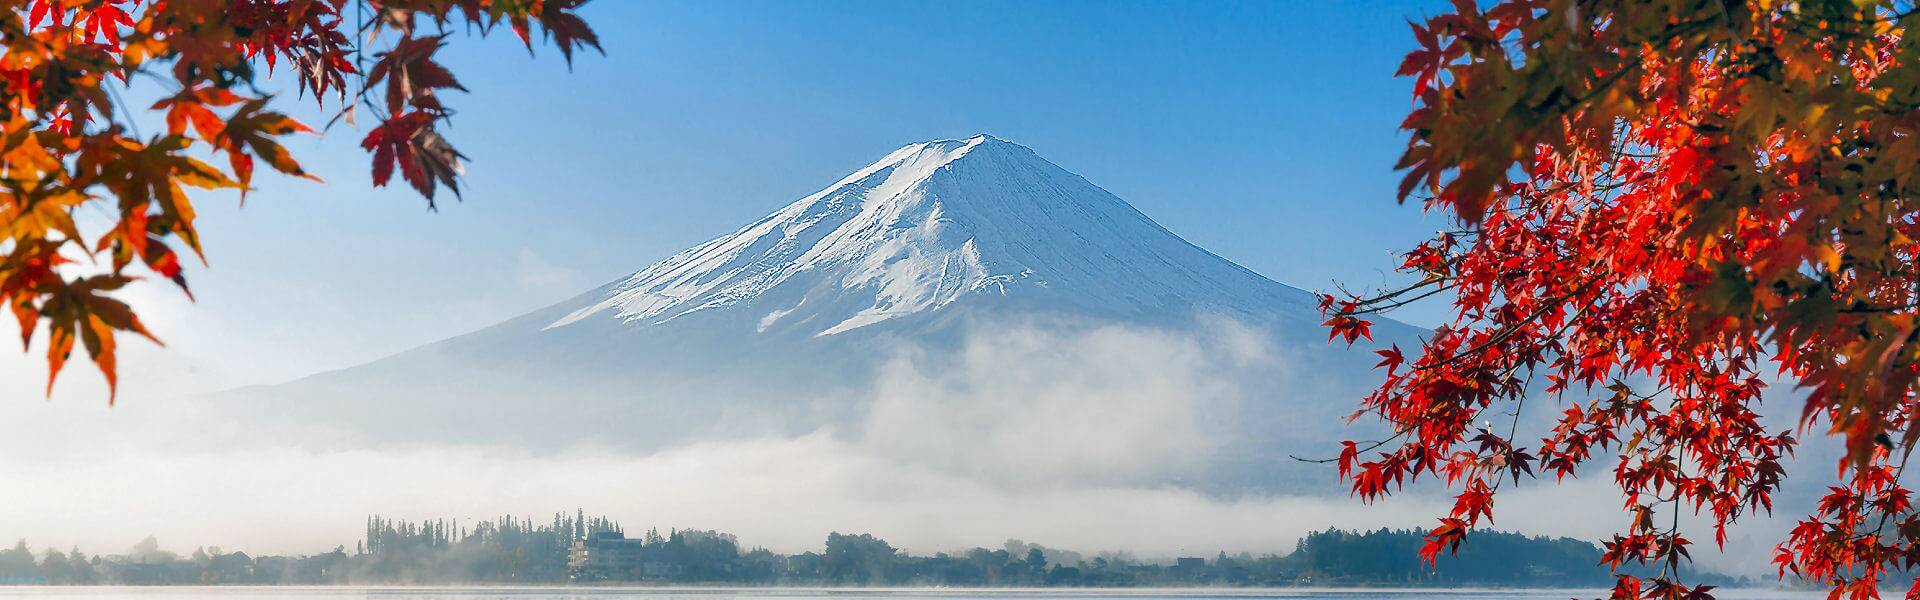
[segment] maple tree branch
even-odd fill
[[[1522,328],[1559,307],[1561,303],[1584,292],[1590,287],[1598,283],[1598,278],[1583,284],[1575,290],[1546,303],[1546,306],[1534,312],[1520,322],[1508,326],[1487,340],[1467,350],[1437,362],[1412,366],[1416,370],[1430,370],[1466,358],[1476,355],[1518,334]]]
[[[1386,313],[1452,289],[1452,285],[1443,285],[1411,298],[1362,310],[1339,313],[1343,316],[1351,316]]]
[[[1389,300],[1429,285],[1446,281],[1446,278],[1435,276],[1429,276],[1421,281],[1390,293],[1357,302],[1357,306],[1366,306]]]
[[[1370,442],[1364,447],[1357,447],[1357,451],[1362,453],[1371,452],[1387,445],[1403,437],[1416,427],[1410,426],[1399,430],[1393,435],[1387,438]],[[1337,462],[1339,458],[1315,459],[1307,458],[1292,454],[1288,454],[1289,458],[1302,463],[1323,464]]]
[[[1669,528],[1664,534],[1667,539],[1666,563],[1663,567],[1661,577],[1678,577],[1678,564],[1682,547],[1678,544],[1679,522],[1683,508],[1684,493],[1680,482],[1675,481],[1672,503],[1673,512]],[[1684,463],[1685,459],[1685,447],[1675,445],[1674,449],[1675,459],[1675,479],[1679,480],[1685,477]]]

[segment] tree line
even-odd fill
[[[829,533],[821,550],[789,555],[741,545],[734,535],[708,530],[650,529],[622,543],[635,550],[645,570],[614,580],[658,584],[825,586],[1132,587],[1173,586],[1423,586],[1604,587],[1613,583],[1596,546],[1585,541],[1480,531],[1458,556],[1429,567],[1417,557],[1427,531],[1381,529],[1363,532],[1330,529],[1308,534],[1286,555],[1219,552],[1210,557],[1184,557],[1163,561],[1141,560],[1125,552],[1082,553],[1009,539],[1002,547],[913,555],[871,534]],[[48,549],[36,554],[24,540],[0,552],[0,584],[174,584],[561,584],[600,581],[569,569],[569,551],[578,543],[591,537],[628,537],[619,522],[576,512],[539,519],[511,516],[465,524],[455,520],[404,522],[377,516],[367,519],[365,535],[353,548],[299,556],[257,556],[203,547],[185,556],[163,550],[151,536],[123,554],[97,555]]]

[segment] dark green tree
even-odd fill
[[[1034,547],[1028,550],[1024,561],[1028,572],[1036,582],[1043,579],[1047,571],[1048,561],[1042,549]]]

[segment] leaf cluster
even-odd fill
[[[1833,493],[1776,551],[1781,572],[1829,583],[1837,596],[1872,597],[1889,571],[1920,565],[1920,523],[1898,474],[1920,433],[1920,171],[1920,43],[1914,6],[1892,1],[1508,0],[1486,6],[1459,0],[1449,12],[1412,24],[1413,50],[1398,71],[1414,82],[1400,196],[1453,216],[1457,226],[1407,251],[1401,268],[1420,282],[1406,289],[1322,297],[1331,335],[1351,343],[1371,337],[1367,317],[1443,291],[1453,300],[1453,319],[1411,350],[1382,351],[1383,384],[1363,400],[1360,412],[1391,424],[1395,437],[1345,445],[1338,461],[1358,497],[1369,501],[1425,476],[1454,488],[1456,505],[1432,532],[1424,556],[1432,561],[1491,517],[1500,482],[1573,477],[1594,461],[1608,465],[1632,517],[1605,546],[1609,566],[1659,566],[1653,577],[1621,575],[1615,597],[1698,598],[1711,593],[1676,581],[1690,541],[1679,533],[1682,513],[1704,518],[1724,544],[1726,527],[1746,514],[1770,512],[1798,432],[1822,428],[1847,444]],[[1798,423],[1764,423],[1758,411],[1768,378],[1796,381],[1807,393]],[[1560,417],[1552,428],[1527,432],[1519,415],[1543,402],[1557,402]]]
[[[129,306],[112,295],[149,273],[187,289],[181,252],[203,258],[194,202],[200,191],[235,190],[244,199],[260,163],[281,174],[318,181],[284,146],[286,136],[316,131],[274,108],[279,99],[254,91],[256,73],[289,69],[301,95],[335,106],[348,122],[363,105],[378,119],[361,143],[371,154],[374,185],[385,185],[395,171],[433,207],[435,191],[442,186],[458,194],[463,156],[438,132],[453,116],[438,92],[464,89],[436,58],[454,25],[485,33],[506,24],[531,51],[534,24],[571,60],[576,49],[600,47],[596,35],[576,13],[585,0],[0,0],[0,195],[0,299],[17,319],[26,346],[44,329],[48,338],[49,391],[76,345],[82,346],[114,388],[116,332],[154,338]],[[135,85],[158,85],[160,100],[146,109],[163,113],[167,130],[141,136],[121,92]],[[114,218],[100,231],[83,231],[74,216],[87,207],[102,208]]]

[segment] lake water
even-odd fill
[[[1605,598],[1606,590],[1347,589],[1141,589],[1107,590],[899,589],[689,589],[594,587],[583,588],[539,587],[182,587],[0,587],[0,600],[98,600],[124,598],[143,600],[206,598],[218,600],[264,599],[271,600],[342,600],[355,599],[408,600],[948,600],[1484,600],[1549,600]],[[1821,598],[1820,594],[1766,590],[1714,590],[1721,600],[1807,600]]]

